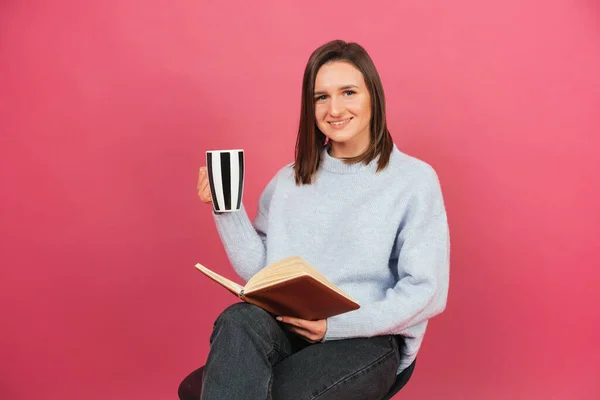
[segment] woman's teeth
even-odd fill
[[[347,120],[332,122],[330,122],[330,126],[331,125],[334,127],[341,127],[347,124],[350,120],[351,119],[345,119]]]

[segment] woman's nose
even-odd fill
[[[330,102],[329,110],[329,114],[334,117],[341,116],[343,112],[343,104],[342,100],[336,97],[333,97]]]

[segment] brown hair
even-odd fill
[[[327,137],[318,129],[315,118],[314,89],[316,75],[322,65],[330,62],[339,61],[347,62],[355,66],[362,74],[371,99],[370,144],[366,151],[355,157],[344,159],[344,163],[351,164],[362,162],[367,164],[379,156],[377,173],[388,165],[393,145],[393,141],[386,124],[386,111],[383,87],[378,73],[372,60],[364,48],[356,43],[350,43],[340,40],[336,40],[327,43],[316,49],[310,57],[304,72],[302,87],[302,96],[299,128],[296,142],[294,167],[296,184],[310,184],[321,163],[321,155]]]

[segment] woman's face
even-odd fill
[[[331,156],[339,158],[357,156],[366,150],[370,143],[370,130],[371,110],[370,95],[366,87],[362,73],[350,63],[339,61],[335,61],[323,65],[316,74],[314,95],[315,103],[315,116],[317,125],[321,132],[328,137],[332,144]]]

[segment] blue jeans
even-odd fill
[[[386,394],[394,383],[403,345],[401,336],[380,336],[369,338],[356,338],[311,344],[288,330],[270,314],[259,307],[246,303],[236,303],[225,310],[216,320],[210,340],[210,350],[203,376],[201,400],[269,400],[276,399],[295,400],[322,400],[337,399],[356,400],[379,399]]]

